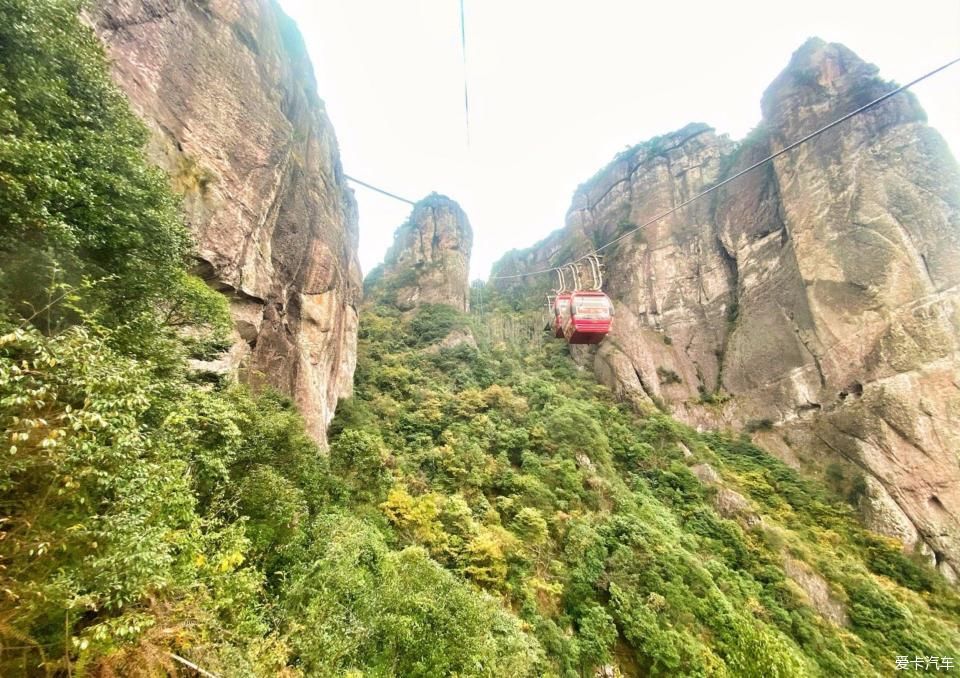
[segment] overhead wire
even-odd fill
[[[470,147],[470,123],[469,100],[467,69],[467,58],[466,37],[464,0],[459,0],[460,16],[460,26],[463,70],[464,92],[465,124],[466,128],[467,147]]]
[[[344,176],[347,180],[389,197],[412,205],[416,205],[416,202],[380,188],[368,183],[345,174]]]
[[[460,32],[462,55],[464,90],[464,102],[466,135],[468,148],[470,145],[470,124],[469,97],[467,73],[467,62],[465,16],[464,0],[459,0],[460,20]],[[361,180],[345,174],[345,178],[352,182],[379,193],[405,203],[416,206],[416,202]]]
[[[959,62],[959,57],[881,96],[795,141],[787,146],[690,198],[606,243],[569,262],[533,271],[507,275],[491,276],[490,279],[515,279],[550,272],[579,262],[598,253],[653,224],[752,171],[822,134],[832,128],[900,93]]]

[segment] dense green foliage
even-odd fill
[[[892,670],[896,654],[948,654],[960,641],[956,618],[959,598],[936,574],[903,555],[895,544],[860,529],[847,508],[744,439],[717,434],[701,435],[660,414],[636,415],[576,370],[561,341],[536,348],[481,343],[480,351],[466,345],[440,350],[422,347],[415,331],[449,325],[453,311],[427,307],[403,316],[385,305],[364,313],[356,397],[345,403],[335,423],[334,450],[342,440],[373,430],[371,446],[384,451],[384,476],[364,484],[363,507],[378,506],[391,524],[396,546],[417,545],[467,582],[500,598],[545,652],[533,665],[535,675],[590,675],[600,665],[615,664],[628,675],[880,675]],[[824,581],[828,605],[839,611],[837,623],[818,614],[796,571]],[[689,471],[691,465],[707,462],[722,476],[722,486],[706,486]],[[719,495],[732,491],[740,494],[743,506],[718,513]],[[460,316],[454,327],[471,327],[482,340],[489,324]]]
[[[177,284],[190,243],[178,219],[176,204],[160,171],[144,164],[142,148],[148,134],[104,73],[99,44],[92,32],[79,27],[76,17],[79,1],[0,1],[0,213],[4,216],[0,240],[0,291],[22,309],[44,309],[49,302],[40,292],[49,289],[50,268],[56,265],[56,281],[78,286],[83,279],[101,278],[99,285],[87,291],[87,301],[102,300],[104,312],[130,322]]]
[[[608,664],[628,675],[878,675],[890,672],[897,654],[956,654],[960,645],[960,598],[926,567],[904,556],[892,543],[861,530],[842,506],[743,439],[695,433],[659,413],[637,415],[579,373],[560,342],[496,342],[495,323],[431,305],[403,315],[389,305],[390,289],[381,289],[363,312],[355,397],[340,404],[326,454],[306,436],[301,418],[286,398],[187,372],[186,357],[209,357],[224,347],[225,301],[188,273],[189,240],[164,179],[143,158],[144,131],[108,80],[101,50],[70,0],[0,0],[0,454],[0,675],[161,675],[176,672],[172,651],[219,675],[416,676],[586,676]],[[820,577],[837,623],[818,614],[796,572]],[[485,308],[499,316],[525,308],[527,299],[490,295]],[[481,344],[438,349],[436,343],[454,330],[472,329]],[[724,485],[703,485],[688,468],[710,462]]]

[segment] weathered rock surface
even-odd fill
[[[784,560],[784,571],[800,589],[811,605],[821,616],[839,626],[846,626],[850,622],[844,604],[833,595],[828,582],[808,565],[802,561],[786,556]]]
[[[393,245],[387,253],[383,265],[368,276],[367,284],[389,293],[392,303],[402,310],[410,310],[422,304],[445,304],[465,312],[469,310],[469,265],[473,239],[473,234],[467,216],[457,203],[446,196],[432,194],[416,204],[407,222],[397,229]]]
[[[690,472],[703,483],[707,485],[713,485],[721,482],[721,480],[719,475],[711,465],[706,463],[700,463],[690,467]]]
[[[477,349],[478,345],[476,339],[469,329],[454,329],[445,337],[437,343],[425,349],[426,353],[434,354],[446,349],[451,349],[463,345],[467,346],[473,349]]]
[[[691,473],[705,485],[714,489],[711,501],[718,514],[725,518],[736,520],[745,527],[750,528],[762,523],[762,519],[745,496],[727,486],[713,467],[707,463],[699,463],[690,467]]]
[[[960,566],[960,174],[942,138],[925,123],[925,115],[912,94],[901,94],[607,249],[607,289],[618,312],[612,334],[599,348],[573,347],[574,355],[624,398],[663,402],[679,417],[699,427],[747,426],[768,449],[792,464],[820,474],[831,463],[864,477],[870,492],[867,524],[930,551],[947,577]],[[564,228],[530,250],[511,253],[494,272],[509,273],[561,263],[652,218],[894,87],[845,47],[812,39],[802,46],[762,98],[763,123],[738,145],[699,123],[627,150],[577,191]],[[542,277],[528,285],[549,283]]]
[[[312,68],[298,29],[273,0],[97,0],[87,16],[106,45],[114,64],[114,76],[153,133],[150,156],[170,173],[175,188],[183,194],[186,217],[196,237],[200,271],[209,282],[229,297],[236,327],[236,345],[216,369],[239,370],[242,378],[255,386],[270,386],[293,397],[308,422],[309,430],[321,443],[339,397],[350,394],[356,357],[357,308],[361,294],[356,204],[342,172],[334,131],[316,91]]]

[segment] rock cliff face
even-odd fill
[[[272,0],[98,0],[87,16],[104,42],[113,61],[115,77],[153,133],[150,156],[167,171],[184,199],[185,215],[197,239],[200,273],[230,299],[236,326],[236,344],[218,368],[239,371],[243,379],[256,386],[268,385],[293,397],[306,418],[311,432],[321,443],[339,397],[350,394],[356,357],[357,309],[361,293],[356,204],[344,178],[333,128],[317,95],[312,68],[299,32]]]
[[[791,463],[821,474],[861,506],[866,523],[926,555],[950,579],[960,570],[960,175],[943,139],[925,123],[925,115],[912,94],[899,95],[607,250],[608,288],[617,310],[614,332],[598,349],[575,348],[576,357],[625,398],[662,404],[693,425],[746,427],[762,445]],[[762,97],[763,123],[738,145],[699,123],[625,151],[577,191],[564,228],[530,250],[509,255],[494,272],[505,274],[565,261],[640,224],[894,87],[845,47],[813,39],[800,48]]]
[[[393,302],[402,310],[409,310],[421,304],[446,304],[463,311],[469,311],[469,266],[473,236],[467,216],[456,202],[444,196],[433,194],[416,204],[407,222],[397,229],[393,245],[387,253],[381,269],[371,273],[367,282],[390,290]]]

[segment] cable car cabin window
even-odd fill
[[[611,309],[610,304],[606,297],[597,297],[593,298],[579,298],[575,299],[573,307],[573,316],[585,319],[589,318],[600,319],[607,319],[611,317]]]

